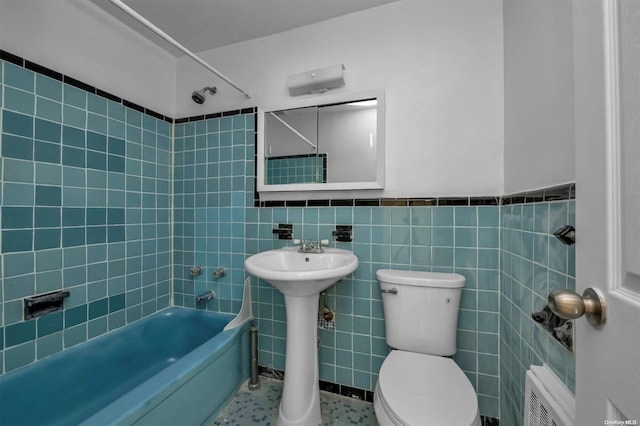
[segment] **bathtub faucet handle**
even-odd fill
[[[203,267],[201,266],[195,266],[191,268],[190,267],[189,274],[193,277],[202,274],[203,270]]]

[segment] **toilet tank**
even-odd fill
[[[450,356],[456,353],[456,333],[459,307],[462,290],[465,284],[465,278],[460,274],[381,269],[376,274],[381,289],[385,321],[387,343],[395,349],[441,356]]]

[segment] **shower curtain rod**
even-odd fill
[[[243,94],[246,98],[250,98],[250,95],[231,80],[203,60],[178,42],[151,22],[134,10],[120,0],[108,0],[114,5],[133,18],[150,30],[159,36],[167,42],[188,56],[196,62],[217,76]]]
[[[276,119],[285,126],[292,132],[299,137],[305,142],[315,149],[318,147],[314,144],[307,138],[290,125],[279,117],[273,112],[269,112],[270,115]]]

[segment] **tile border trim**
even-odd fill
[[[575,182],[571,182],[562,185],[552,186],[535,190],[517,193],[504,196],[503,195],[501,205],[532,203],[547,201],[553,201],[570,200],[575,199]]]
[[[194,122],[208,119],[226,117],[236,115],[257,113],[257,107],[251,107],[247,108],[240,109],[202,115],[178,118],[174,120],[174,124],[181,124],[190,122]]]
[[[368,402],[373,404],[374,400],[374,392],[372,391],[335,383],[327,381],[319,380],[319,390],[359,400]],[[282,380],[284,379],[284,371],[279,370],[262,366],[258,366],[258,371],[260,376]],[[480,416],[482,426],[499,426],[499,419],[486,416]]]
[[[565,185],[556,186],[505,196],[463,197],[437,197],[415,198],[379,198],[335,199],[284,200],[267,200],[261,201],[256,198],[254,202],[254,207],[381,207],[407,207],[430,206],[498,206],[515,204],[532,203],[547,201],[558,201],[575,199],[575,183],[563,184]]]
[[[319,380],[319,387],[321,391],[325,391],[331,393],[340,395],[355,399],[373,403],[373,398],[374,392],[367,390],[322,380]],[[260,366],[259,365],[258,370],[260,376],[278,379],[283,381],[285,373],[284,371],[266,367]]]
[[[435,197],[431,198],[380,198],[346,199],[321,199],[299,200],[268,200],[262,201],[256,200],[255,207],[405,207],[428,206],[495,206],[500,205],[500,197]]]
[[[242,114],[249,114],[257,112],[257,108],[253,107],[216,113],[175,119],[130,101],[117,96],[74,78],[33,62],[4,50],[0,48],[0,59],[58,81],[75,87],[90,93],[120,104],[126,107],[151,116],[157,119],[162,120],[170,124],[176,124],[199,121],[204,119],[224,117]]]

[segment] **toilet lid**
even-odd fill
[[[437,424],[442,425],[474,425],[478,414],[478,408],[476,394],[469,380],[452,359],[436,356],[394,350],[387,356],[380,370],[378,384],[380,393],[386,403],[387,409],[392,411],[394,416],[406,424],[411,425]]]

